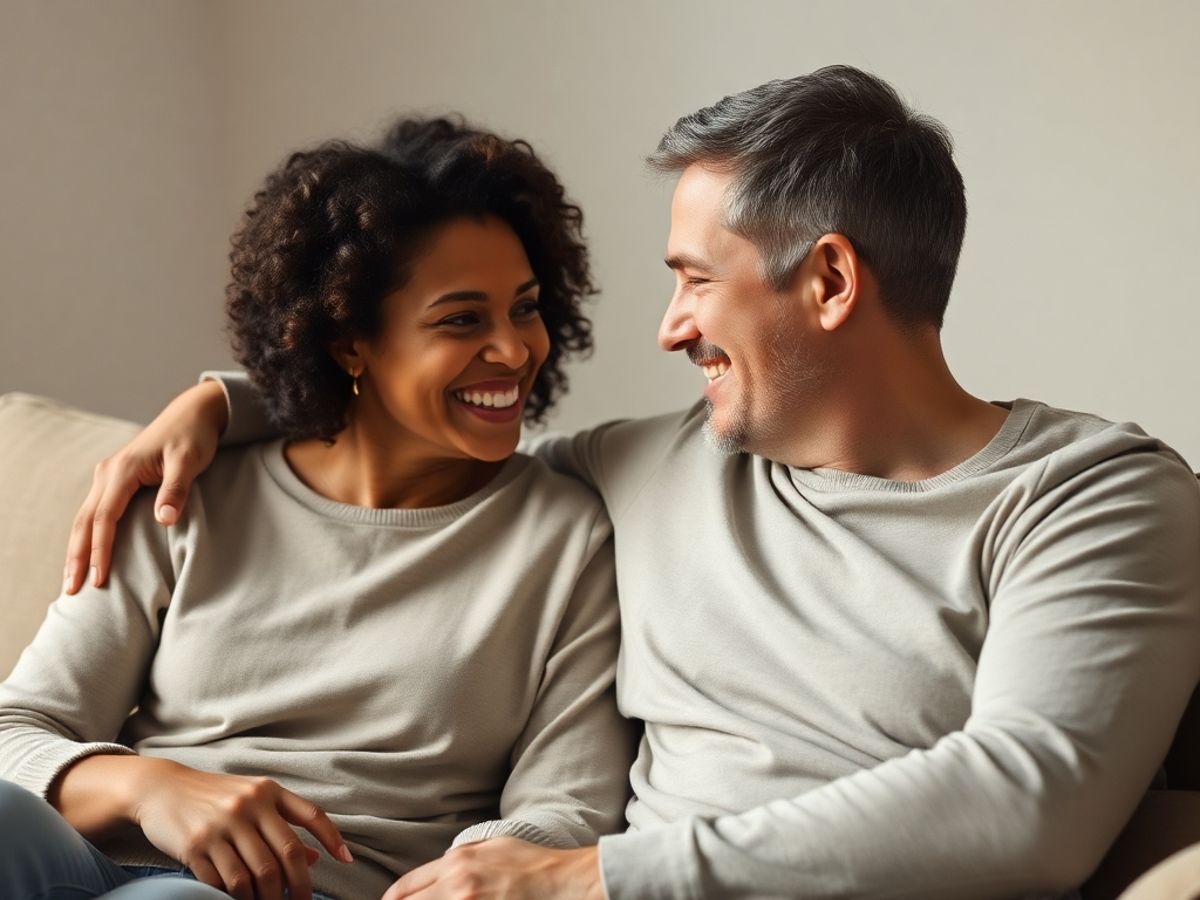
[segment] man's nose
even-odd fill
[[[671,352],[685,349],[687,345],[698,339],[700,335],[693,318],[691,300],[677,291],[672,298],[661,322],[658,333],[658,342],[661,349]]]

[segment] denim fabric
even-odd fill
[[[191,872],[182,866],[176,869],[150,866],[120,866],[85,839],[45,800],[10,782],[0,779],[0,896],[7,900],[89,900],[100,897],[110,900],[229,900],[226,893],[196,881]],[[334,900],[326,895],[314,892],[314,900]]]

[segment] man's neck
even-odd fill
[[[982,450],[1000,430],[1009,411],[968,394],[957,382],[947,367],[936,332],[925,336],[872,343],[869,355],[843,369],[846,374],[821,389],[820,409],[808,410],[794,433],[800,436],[769,456],[796,467],[834,469],[898,481],[920,481],[948,471]]]

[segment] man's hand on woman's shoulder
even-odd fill
[[[64,570],[63,593],[74,594],[83,586],[85,577],[95,586],[102,586],[108,575],[117,520],[121,518],[134,494],[142,487],[161,485],[154,506],[157,521],[166,526],[177,522],[192,482],[213,460],[228,417],[227,399],[219,382],[204,382],[183,392],[165,408],[161,414],[122,449],[97,464],[91,488],[72,524]]]

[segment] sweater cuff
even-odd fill
[[[220,385],[225,395],[228,415],[227,424],[219,439],[219,447],[228,447],[271,439],[277,435],[268,420],[256,390],[245,373],[238,371],[203,371],[197,383],[213,381]]]
[[[451,845],[451,849],[472,843],[480,842],[499,837],[512,837],[543,846],[558,849],[573,849],[578,845],[573,841],[553,834],[531,823],[510,819],[483,821],[467,828],[458,834]]]
[[[670,825],[600,837],[598,845],[601,876],[606,898],[610,900],[697,900],[703,896],[700,887],[698,851],[692,820],[685,820]]]
[[[84,758],[95,755],[136,755],[134,751],[124,745],[104,742],[82,743],[61,739],[27,759],[15,774],[13,780],[17,784],[44,799],[48,799],[48,791],[55,780],[67,767]]]

